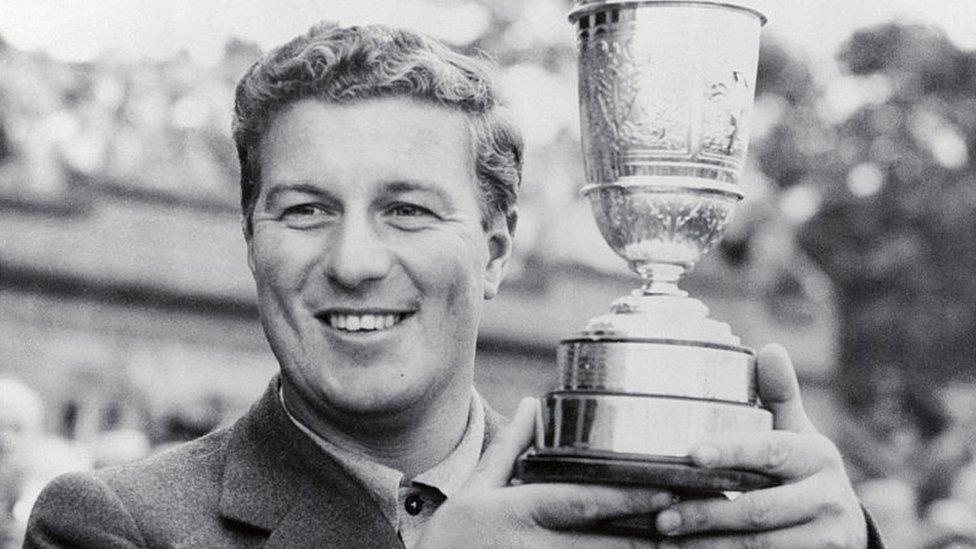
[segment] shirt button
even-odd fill
[[[413,516],[418,515],[422,511],[423,505],[423,501],[418,495],[412,494],[406,498],[404,503],[405,509],[407,513]]]

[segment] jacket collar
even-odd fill
[[[225,517],[271,533],[267,547],[320,546],[360,546],[393,547],[399,545],[398,537],[365,490],[335,462],[323,453],[289,421],[277,400],[278,379],[276,375],[262,397],[233,428],[228,441],[220,501],[220,511]]]
[[[402,545],[396,533],[366,490],[336,462],[324,453],[288,419],[278,400],[277,391],[279,382],[277,374],[259,401],[233,426],[228,440],[220,500],[220,512],[225,517],[270,533],[267,547],[321,546],[394,547]],[[505,424],[505,419],[485,403],[485,427],[482,454]]]

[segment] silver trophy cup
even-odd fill
[[[761,28],[765,21],[763,14],[738,1],[578,0],[569,17],[578,32],[580,109],[587,184],[583,189],[604,239],[644,281],[643,286],[612,304],[610,313],[590,320],[582,332],[561,342],[558,349],[559,387],[544,397],[534,447],[517,463],[516,475],[525,482],[559,481],[657,485],[694,495],[768,487],[774,480],[755,472],[695,468],[687,456],[691,446],[721,433],[770,431],[774,418],[757,400],[755,354],[741,344],[728,325],[706,317],[709,309],[677,287],[678,279],[721,239],[735,204],[742,198],[739,183],[748,144],[748,123],[753,104]]]

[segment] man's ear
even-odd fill
[[[240,218],[240,223],[247,249],[247,263],[252,273],[255,271],[255,263],[253,257],[252,229],[250,223],[245,214],[242,214]]]
[[[517,221],[517,210],[513,209],[507,216],[500,213],[493,214],[486,231],[489,255],[485,270],[484,300],[492,299],[497,293],[500,285],[504,278],[507,264],[512,252],[514,232]]]

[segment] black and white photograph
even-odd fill
[[[976,549],[976,0],[91,0],[4,0],[0,5],[0,549],[333,548]]]

